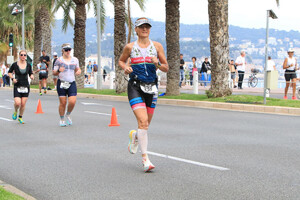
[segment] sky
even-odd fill
[[[276,0],[228,0],[229,4],[229,24],[232,25],[248,28],[266,28],[266,16],[267,10],[272,9],[278,17],[278,19],[270,19],[270,28],[289,31],[292,30],[300,31],[299,20],[300,22],[300,15],[297,13],[300,12],[300,0],[280,0],[280,4],[279,8],[277,7]],[[180,23],[189,24],[208,24],[208,0],[180,0]],[[141,11],[137,4],[132,0],[131,7],[132,17],[146,17],[156,21],[165,21],[165,0],[146,0],[146,12]],[[112,17],[114,16],[114,10],[112,5],[108,0],[104,0],[106,11],[106,15]],[[89,10],[87,17],[94,17],[94,10]],[[63,15],[60,10],[56,15],[56,19],[61,19]]]

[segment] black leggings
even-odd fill
[[[238,81],[238,87],[241,88],[242,88],[243,78],[244,80],[244,73],[246,73],[242,71],[238,71],[239,80]]]

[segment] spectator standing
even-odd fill
[[[192,63],[189,64],[189,68],[190,82],[191,87],[193,84],[193,77],[194,71],[197,71],[197,66],[196,59],[197,61],[196,57],[192,57]]]
[[[97,66],[96,61],[94,61],[93,68],[93,72],[98,72],[98,64]]]
[[[7,64],[7,66],[3,64],[2,64],[1,68],[2,66],[3,80],[3,87],[5,87],[5,85],[9,85],[9,81],[8,72],[9,68]]]
[[[0,87],[2,87],[3,81],[3,75],[5,71],[3,70],[2,63],[0,63]]]
[[[243,89],[242,87],[244,76],[245,71],[246,67],[246,63],[247,65],[245,58],[246,54],[245,51],[241,51],[240,56],[236,58],[235,65],[236,63],[239,78],[238,81],[238,89]]]
[[[275,62],[271,59],[271,56],[268,56],[267,67],[268,68],[265,70],[270,71],[276,70]]]
[[[105,69],[104,68],[103,73],[103,80],[105,83],[105,77],[106,79],[107,73]]]
[[[208,78],[207,73],[207,71],[211,69],[211,65],[209,61],[208,62],[208,58],[205,58],[205,60],[202,64],[202,66],[200,72],[200,73],[203,77],[204,83],[204,87],[208,86],[207,85]]]
[[[89,85],[90,83],[91,75],[92,75],[94,70],[93,69],[94,66],[92,64],[90,60],[88,64],[86,67],[85,73],[87,76],[87,81]]]
[[[237,70],[237,68],[235,64],[234,65],[234,60],[231,60],[229,64],[229,70],[231,74],[231,78],[233,82],[233,87],[236,88],[237,87],[235,83],[236,76]]]
[[[293,94],[292,99],[295,100],[297,99],[295,95],[296,91],[296,82],[297,78],[296,74],[296,70],[298,70],[297,65],[297,61],[295,57],[294,56],[294,49],[290,48],[288,51],[288,56],[289,57],[285,58],[283,65],[283,69],[285,69],[285,75],[286,84],[284,96],[284,99],[288,99],[287,95],[288,89],[290,85],[291,84],[292,84],[293,90]],[[292,82],[289,81],[293,80],[292,81]]]
[[[185,62],[183,58],[183,54],[180,54],[180,80],[179,87],[181,87],[182,83],[182,82],[184,79],[184,66]]]

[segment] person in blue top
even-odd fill
[[[156,70],[159,69],[164,72],[168,72],[169,67],[165,55],[163,47],[160,43],[152,41],[149,38],[150,30],[152,26],[150,22],[147,18],[138,18],[135,23],[135,30],[138,37],[137,41],[130,43],[126,45],[121,56],[120,55],[119,63],[120,67],[124,70],[125,74],[129,74],[130,79],[128,83],[128,96],[129,102],[134,113],[138,124],[138,130],[131,130],[129,133],[129,140],[128,148],[129,152],[133,154],[137,152],[138,144],[140,144],[142,155],[142,162],[144,167],[144,171],[147,172],[155,168],[155,167],[150,161],[147,154],[148,138],[148,129],[153,115],[157,100],[158,95]],[[128,59],[130,57],[130,65],[126,64]]]
[[[42,94],[42,89],[44,90],[44,94],[46,94],[47,90],[47,86],[48,70],[48,66],[43,61],[42,57],[40,58],[40,62],[37,66],[37,70],[33,73],[39,73],[39,87],[40,97]]]
[[[94,67],[91,62],[90,60],[87,66],[86,65],[86,70],[85,74],[87,75],[87,82],[90,83],[91,75],[93,74],[94,68],[93,70]]]

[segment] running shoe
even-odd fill
[[[40,92],[39,95],[42,96],[42,92]]]
[[[136,130],[131,130],[129,133],[129,139],[128,150],[131,154],[135,154],[137,152],[138,146],[138,141],[136,137]]]
[[[24,122],[22,118],[18,118],[18,120],[20,124],[24,124]]]
[[[147,159],[145,158],[144,157],[142,162],[144,167],[144,172],[148,172],[155,168],[155,167],[150,161],[148,157]]]
[[[297,98],[298,97],[294,96],[293,95],[292,100],[297,100]]]
[[[47,92],[46,88],[45,90],[44,88],[44,94],[48,93]]]
[[[17,112],[14,112],[12,116],[12,119],[15,120],[17,119]]]
[[[60,120],[60,127],[66,127],[67,126],[65,121],[64,120]]]
[[[71,115],[65,115],[67,124],[70,125],[72,125],[72,120],[70,116]]]
[[[286,96],[282,97],[285,99],[288,99],[288,97]]]

